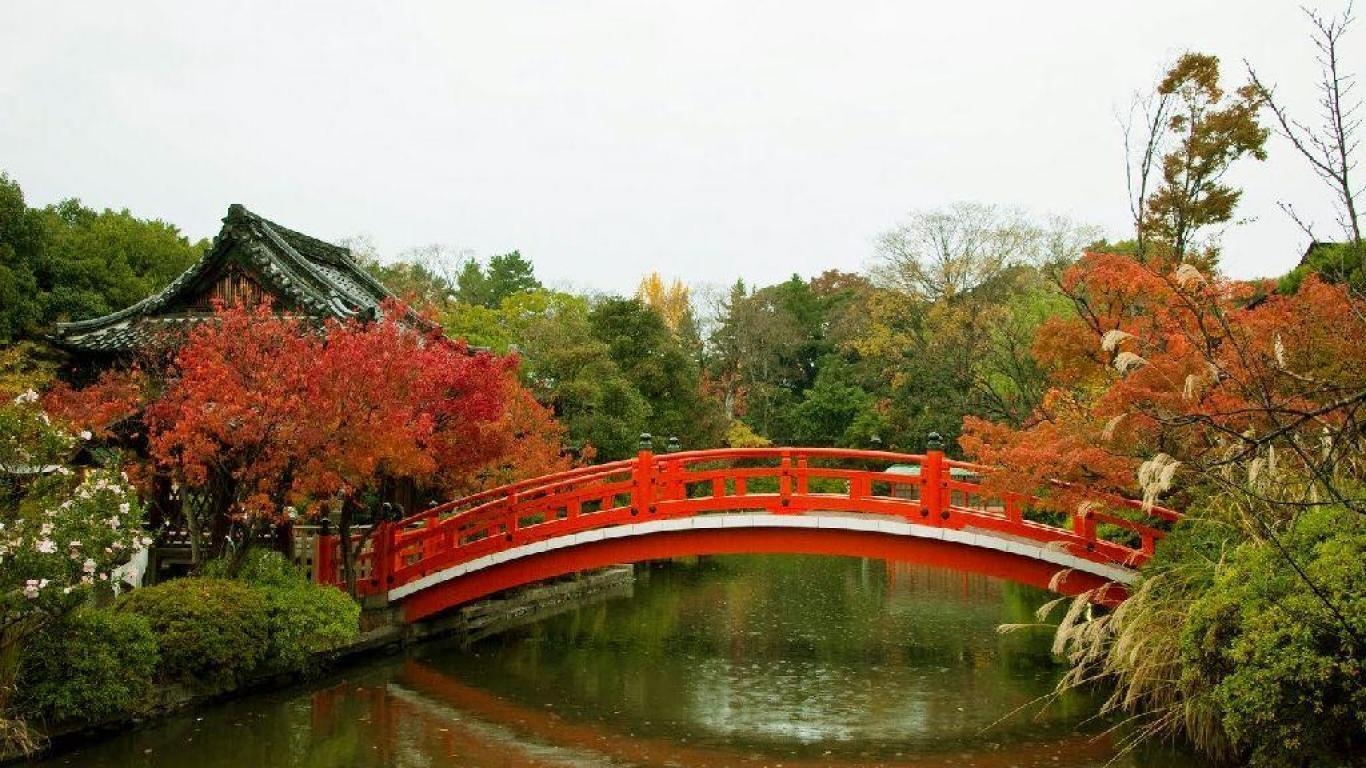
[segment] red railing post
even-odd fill
[[[1013,494],[1006,494],[1003,499],[1005,516],[1008,521],[1013,524],[1021,524],[1023,521],[1023,511],[1021,507],[1021,499],[1017,496]]]
[[[790,451],[785,450],[781,453],[780,464],[779,487],[780,505],[784,508],[790,506],[792,494],[792,457]]]
[[[1073,516],[1073,532],[1088,542],[1093,544],[1096,540],[1096,522],[1087,509],[1079,509]]]
[[[665,460],[661,483],[662,491],[659,500],[666,501],[676,501],[686,497],[684,486],[681,463],[677,460]]]
[[[946,469],[941,443],[938,433],[931,433],[920,474],[922,482],[921,504],[924,511],[931,515],[946,517],[945,481]]]
[[[424,518],[423,533],[424,538],[421,556],[424,560],[430,559],[438,555],[441,542],[440,538],[433,534],[433,530],[439,523],[439,515],[435,512],[428,512]]]
[[[330,534],[330,525],[321,525],[315,538],[313,566],[315,582],[319,584],[333,585],[337,584],[335,558],[338,541],[337,536]]]
[[[648,434],[642,434],[636,464],[633,472],[634,488],[632,498],[631,515],[637,515],[643,512],[649,513],[655,510],[654,454],[652,448],[652,437]]]

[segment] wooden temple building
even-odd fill
[[[357,263],[348,249],[288,229],[235,204],[230,206],[222,227],[206,254],[164,289],[124,309],[101,317],[57,324],[52,341],[72,352],[78,360],[98,366],[118,357],[131,356],[179,336],[188,325],[210,315],[217,300],[225,304],[252,303],[268,295],[279,310],[320,319],[375,318],[382,303],[393,294]]]
[[[128,307],[105,316],[57,324],[51,339],[72,354],[71,379],[91,379],[105,368],[135,360],[161,362],[176,348],[190,326],[213,315],[215,304],[254,303],[268,297],[277,311],[317,319],[376,319],[381,314],[383,303],[394,295],[357,263],[350,250],[289,229],[235,204],[229,207],[222,228],[203,257],[160,291]],[[150,582],[184,569],[191,561],[190,533],[184,513],[207,500],[177,490],[166,475],[153,478],[151,498],[146,499],[150,525],[158,532],[146,571]],[[297,540],[292,526],[284,525],[271,534],[273,546],[291,555],[312,551],[306,541]],[[413,489],[404,485],[387,494],[393,505],[409,506],[413,503]],[[131,427],[125,450],[146,450],[138,427]],[[410,321],[426,325],[413,313]]]

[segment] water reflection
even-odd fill
[[[910,565],[842,558],[762,556],[675,561],[641,568],[633,596],[582,607],[462,648],[454,644],[422,646],[406,659],[382,661],[303,690],[265,694],[173,720],[53,761],[47,765],[283,768],[287,766],[721,766],[728,765],[1101,766],[1115,756],[1112,739],[1094,736],[1104,725],[1086,721],[1096,702],[1077,697],[1039,705],[1060,672],[1049,657],[1047,632],[999,634],[998,624],[1029,621],[1047,594],[988,578]],[[1184,766],[1175,756],[1126,754],[1115,766]]]

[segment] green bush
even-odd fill
[[[183,578],[134,591],[120,603],[123,610],[146,617],[158,639],[161,651],[161,678],[181,682],[199,689],[215,690],[237,684],[265,661],[270,642],[268,601],[260,592],[241,582],[212,578]]]
[[[308,671],[318,654],[347,644],[358,637],[360,606],[346,594],[333,587],[310,583],[303,572],[278,553],[263,549],[248,553],[235,578],[249,584],[266,598],[270,640],[266,665],[276,671]]]
[[[267,549],[251,548],[241,560],[235,573],[229,572],[233,559],[229,557],[210,561],[204,567],[204,576],[215,578],[233,579],[257,586],[276,586],[292,584],[306,580],[303,571],[287,560],[283,555]]]
[[[83,720],[97,722],[119,716],[145,712],[155,702],[153,680],[159,658],[157,641],[149,623],[143,616],[98,609],[79,610],[48,626],[22,648],[17,694],[22,709],[49,721]]]
[[[266,598],[270,624],[270,646],[268,658],[271,666],[280,670],[307,671],[312,667],[317,653],[328,651],[352,642],[358,635],[360,606],[345,593],[335,587],[301,583],[290,586],[263,586],[258,588]]]
[[[1293,570],[1275,546],[1267,542],[1246,542],[1233,549],[1217,579],[1193,604],[1181,640],[1184,679],[1199,678],[1210,690],[1229,738],[1254,766],[1335,766],[1366,763],[1360,751],[1366,742],[1366,655],[1344,622],[1360,633],[1366,626],[1366,520],[1356,513],[1339,509],[1307,511],[1282,538],[1283,545],[1342,617],[1336,616]]]

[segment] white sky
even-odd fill
[[[732,2],[455,3],[99,2],[0,0],[0,166],[21,183],[32,205],[68,197],[172,221],[193,237],[213,235],[231,202],[326,240],[368,234],[385,254],[435,242],[488,254],[520,247],[548,283],[627,292],[651,268],[696,283],[775,282],[789,275],[867,266],[874,237],[909,210],[971,200],[1062,213],[1125,235],[1127,218],[1119,112],[1184,49],[1207,51],[1223,58],[1226,82],[1242,81],[1241,59],[1249,58],[1301,113],[1313,108],[1315,66],[1305,23],[1294,0],[872,3]],[[1296,263],[1306,239],[1275,206],[1286,198],[1318,221],[1320,237],[1336,237],[1327,192],[1278,138],[1269,161],[1241,169],[1246,224],[1226,233],[1224,269],[1237,277],[1279,273]],[[1350,38],[1349,67],[1364,70],[1365,27]]]

